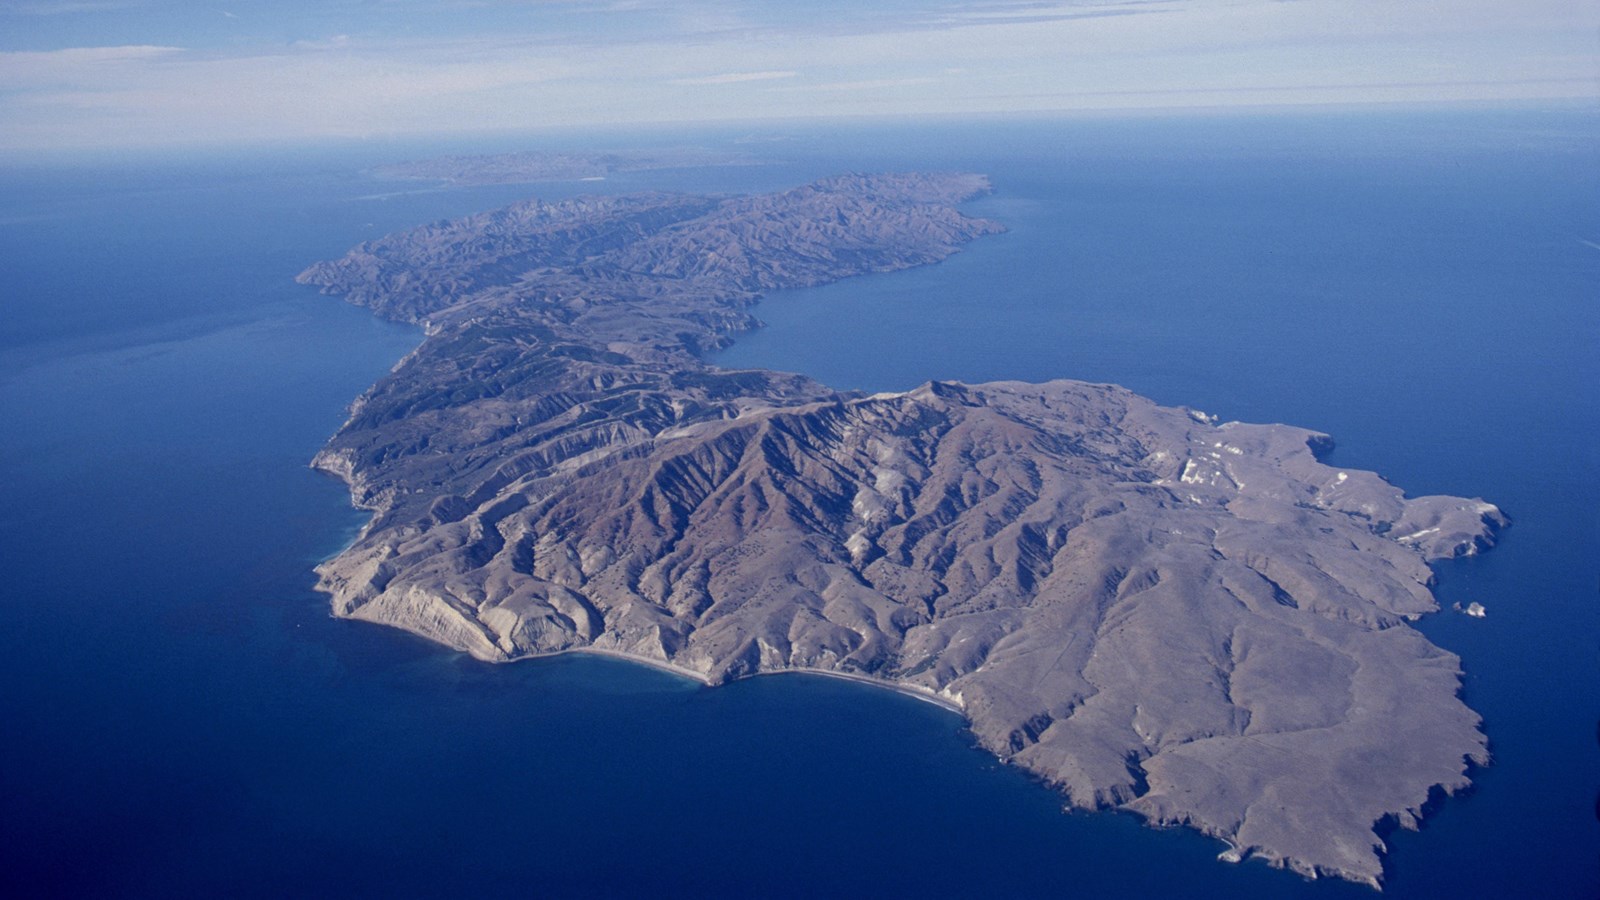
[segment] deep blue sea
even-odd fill
[[[990,173],[996,190],[968,207],[1010,227],[938,266],[772,296],[757,311],[770,327],[741,339],[716,362],[804,371],[842,388],[905,389],[928,379],[1073,378],[1112,382],[1231,419],[1286,422],[1332,433],[1337,465],[1375,469],[1411,492],[1484,496],[1516,520],[1491,554],[1439,567],[1442,602],[1485,603],[1484,620],[1441,611],[1419,627],[1465,661],[1464,698],[1484,715],[1495,758],[1470,793],[1441,802],[1420,832],[1392,835],[1387,896],[1600,897],[1600,109],[1523,107],[785,125],[703,131],[526,136],[445,147],[362,144],[230,156],[7,165],[0,174],[0,770],[0,891],[10,896],[829,896],[1370,897],[1368,889],[1213,859],[1221,845],[1183,830],[1149,830],[1127,815],[1063,813],[1054,794],[971,747],[958,716],[910,698],[834,680],[784,675],[710,689],[625,662],[571,657],[489,667],[388,629],[330,619],[309,570],[360,527],[341,484],[305,467],[352,399],[419,341],[419,334],[292,284],[294,273],[369,236],[522,198],[655,187],[731,191],[779,188],[848,169],[963,168]],[[766,165],[628,175],[603,183],[444,189],[368,179],[363,166],[445,150],[700,143],[746,150]]]

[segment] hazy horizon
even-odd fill
[[[9,156],[392,138],[445,138],[562,129],[852,118],[1043,114],[1391,104],[1557,101],[1600,102],[1600,7],[1557,0],[1459,0],[1423,7],[1366,0],[976,0],[896,0],[863,8],[834,0],[797,6],[745,0],[592,0],[227,3],[205,8],[161,0],[75,0],[0,4],[0,152]]]

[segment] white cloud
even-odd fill
[[[795,78],[798,74],[795,70],[776,71],[734,72],[695,77],[673,78],[671,83],[685,85],[717,85],[776,80]]]
[[[46,51],[12,51],[0,52],[0,60],[18,66],[66,66],[151,59],[183,52],[184,48],[153,45],[121,45],[115,46],[77,47]]]
[[[151,70],[152,64],[180,57],[185,52],[182,48],[148,45],[78,47],[47,51],[18,51],[0,52],[0,96],[38,88],[82,86],[98,83],[115,83],[126,78],[137,77]]]
[[[63,0],[63,2],[26,2],[10,3],[0,6],[0,12],[37,16],[65,15],[111,11],[135,8],[142,4],[142,0]]]
[[[804,86],[801,90],[836,91],[879,91],[933,84],[937,79],[930,77],[905,77],[896,78],[873,79],[850,81],[826,82]]]
[[[328,38],[315,40],[297,40],[290,45],[295,49],[308,50],[340,50],[348,48],[352,42],[348,34],[340,34]]]
[[[927,21],[934,25],[957,26],[980,24],[1001,24],[1030,23],[1162,13],[1179,8],[1182,0],[1135,0],[1131,2],[1116,2],[1047,3],[1026,2],[1014,3],[979,4],[967,8],[953,7],[942,10]]]

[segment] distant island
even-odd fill
[[[623,150],[608,152],[549,152],[527,151],[501,154],[447,156],[379,166],[367,171],[375,177],[399,180],[427,180],[459,185],[478,185],[590,180],[601,180],[620,173],[717,165],[757,165],[755,158],[741,153],[693,147],[680,147],[650,150]]]
[[[1257,857],[1302,873],[1380,884],[1383,843],[1376,828],[1415,827],[1432,791],[1465,788],[1467,764],[1489,761],[1478,716],[1459,699],[1460,663],[1405,623],[1436,608],[1428,562],[1487,549],[1505,518],[1489,502],[1437,496],[1410,499],[1375,474],[1323,465],[1324,435],[1281,425],[1224,424],[1196,410],[1164,407],[1113,385],[931,382],[909,391],[868,395],[837,391],[797,374],[715,368],[701,356],[758,324],[749,311],[763,293],[938,262],[1001,225],[961,214],[957,204],[989,189],[976,174],[844,175],[776,194],[727,197],[659,193],[527,203],[387,236],[305,270],[298,280],[425,330],[424,342],[362,396],[313,465],[342,477],[372,519],[353,545],[318,568],[336,615],[393,625],[494,662],[581,649],[669,667],[713,685],[764,672],[809,671],[843,675],[922,695],[962,712],[981,746],[1060,789],[1075,806],[1132,810],[1154,823],[1188,825],[1231,844],[1223,858]]]

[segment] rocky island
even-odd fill
[[[1188,825],[1231,844],[1224,858],[1258,857],[1303,873],[1380,883],[1383,826],[1415,827],[1431,792],[1465,788],[1468,762],[1488,762],[1478,716],[1459,699],[1460,664],[1405,623],[1436,608],[1428,562],[1485,549],[1505,519],[1491,503],[1450,497],[1409,497],[1374,474],[1322,464],[1326,436],[1295,427],[1222,422],[1189,408],[1165,408],[1113,385],[933,382],[903,393],[842,393],[799,375],[715,368],[701,357],[756,324],[749,310],[763,292],[937,262],[1000,225],[964,215],[956,206],[988,188],[980,175],[848,175],[772,195],[729,197],[648,194],[527,203],[388,236],[305,270],[299,280],[425,330],[423,343],[362,396],[314,464],[344,479],[372,519],[354,544],[318,568],[336,615],[393,625],[493,662],[584,649],[671,667],[713,684],[760,673],[797,670],[849,675],[933,698],[962,712],[981,746],[1058,788],[1075,806],[1132,810],[1154,823]]]
[[[650,150],[620,150],[609,152],[543,152],[527,151],[501,154],[445,156],[375,167],[369,171],[372,176],[385,179],[438,181],[455,185],[509,184],[554,181],[601,180],[616,174],[704,166],[756,165],[756,159],[743,154],[692,147],[679,147]]]

